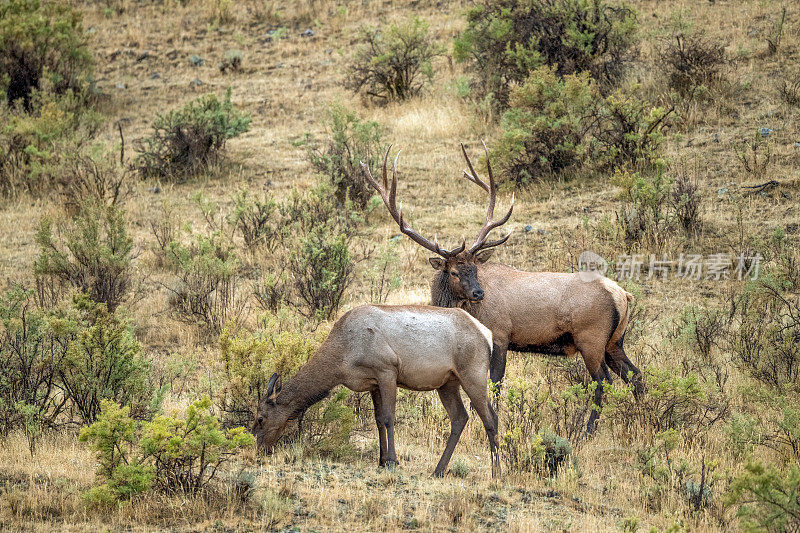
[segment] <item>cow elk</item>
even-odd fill
[[[472,245],[467,249],[466,242],[451,250],[441,248],[436,239],[430,241],[414,230],[407,224],[396,204],[397,182],[397,157],[394,162],[390,184],[387,175],[388,148],[383,161],[382,185],[375,180],[366,164],[361,163],[367,179],[380,195],[390,214],[405,235],[421,246],[437,255],[428,259],[436,272],[431,289],[433,306],[463,308],[491,330],[494,344],[489,377],[498,387],[505,373],[507,350],[569,356],[580,352],[591,377],[596,383],[594,402],[599,408],[602,400],[603,380],[611,382],[610,368],[626,382],[633,381],[636,398],[640,397],[644,389],[641,373],[625,354],[623,342],[633,296],[613,281],[598,274],[584,273],[524,272],[505,265],[488,261],[495,247],[506,243],[511,233],[494,240],[487,240],[490,232],[506,223],[512,214],[514,202],[513,196],[507,214],[496,222],[493,217],[497,190],[486,146],[488,184],[478,176],[462,143],[461,148],[468,168],[463,177],[489,194],[488,207],[484,223]],[[594,433],[598,416],[597,410],[593,410],[587,424],[587,433]]]
[[[458,388],[463,388],[483,424],[489,440],[493,476],[500,476],[498,448],[498,418],[489,402],[487,381],[492,345],[491,331],[462,309],[445,309],[429,306],[402,306],[364,305],[349,311],[336,322],[327,338],[313,357],[282,388],[279,376],[275,373],[269,382],[266,397],[262,400],[253,430],[259,450],[271,450],[291,420],[297,419],[309,407],[327,396],[330,390],[341,384],[354,391],[361,392],[369,391],[372,398],[380,445],[379,466],[397,463],[394,439],[395,409],[398,386],[415,391],[436,390],[450,418],[452,428],[444,451],[433,475],[442,476],[469,417]]]

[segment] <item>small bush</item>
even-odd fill
[[[768,176],[768,172],[772,159],[772,150],[771,143],[757,130],[749,141],[742,141],[738,146],[734,144],[733,149],[745,172],[748,178],[756,180],[760,180]]]
[[[11,197],[24,193],[41,196],[60,184],[70,181],[74,154],[79,153],[95,135],[101,121],[98,113],[79,109],[79,101],[70,94],[58,96],[36,92],[31,98],[35,104],[29,113],[22,112],[0,101],[0,195]]]
[[[405,100],[417,95],[428,81],[433,78],[432,59],[441,54],[444,50],[436,45],[428,34],[428,23],[416,17],[398,25],[392,24],[386,32],[375,29],[362,29],[363,44],[356,50],[345,85],[356,92],[363,89],[368,96],[381,101],[398,100]]]
[[[621,190],[620,197],[623,203],[617,214],[617,222],[621,229],[626,244],[630,246],[633,242],[644,242],[657,246],[663,245],[666,236],[670,225],[669,214],[666,208],[670,192],[670,181],[660,170],[652,174],[644,172],[634,172],[628,169],[617,169],[611,179],[612,184],[619,186]]]
[[[671,40],[664,43],[660,55],[660,61],[667,77],[669,87],[685,97],[692,97],[699,96],[720,80],[720,70],[726,61],[724,45],[705,39],[698,35],[678,33]]]
[[[242,427],[223,430],[218,420],[211,412],[211,401],[207,396],[189,405],[185,419],[156,415],[152,421],[142,425],[142,436],[139,442],[143,463],[153,462],[154,468],[153,484],[156,488],[166,491],[180,490],[189,493],[198,493],[212,482],[220,465],[229,460],[238,450],[251,446],[255,443],[255,438]]]
[[[670,118],[675,108],[653,107],[644,99],[637,94],[637,86],[627,91],[617,90],[604,99],[603,105],[598,107],[598,116],[591,118],[596,124],[592,130],[598,159],[603,165],[613,169],[625,166],[640,170],[650,171],[659,169],[664,164],[661,159],[664,131],[670,127]]]
[[[83,207],[90,204],[101,206],[117,206],[122,204],[130,190],[127,183],[128,174],[125,170],[108,156],[101,155],[95,156],[78,155],[68,162],[67,168],[60,178],[59,186],[64,206],[69,214],[78,214]]]
[[[225,328],[220,336],[219,344],[223,366],[223,375],[221,381],[224,385],[218,402],[226,416],[224,421],[228,425],[246,425],[251,424],[258,405],[266,393],[267,384],[274,371],[284,377],[294,375],[316,350],[318,346],[317,340],[283,328],[275,315],[267,315],[261,319],[261,327],[253,332],[236,329],[232,324]]]
[[[34,270],[40,303],[54,305],[61,297],[61,287],[67,285],[87,294],[93,301],[105,303],[111,313],[127,298],[132,286],[131,257],[133,242],[128,234],[123,212],[115,206],[94,205],[88,204],[74,219],[59,221],[55,226],[50,218],[42,218],[35,239],[41,251],[34,265]]]
[[[746,531],[766,531],[775,532],[794,531],[800,528],[800,468],[797,464],[780,467],[760,462],[748,462],[744,470],[731,484],[730,490],[726,497],[728,504],[740,506],[737,514],[743,519],[743,525]]]
[[[180,181],[198,174],[217,161],[228,139],[234,138],[249,130],[250,120],[249,116],[236,110],[231,102],[229,89],[221,102],[214,94],[206,95],[188,103],[182,108],[157,117],[153,124],[153,133],[142,140],[138,148],[137,164],[142,175],[147,177],[152,176],[171,181]]]
[[[796,72],[786,72],[780,81],[778,87],[778,93],[784,103],[791,108],[796,108],[800,107],[800,73]]]
[[[272,252],[280,241],[282,235],[280,225],[274,220],[278,205],[271,196],[265,196],[262,200],[248,197],[247,191],[242,191],[235,199],[235,209],[231,216],[230,223],[241,235],[247,248],[252,251],[257,248],[263,246],[267,251]]]
[[[544,64],[554,67],[558,76],[586,72],[605,85],[619,78],[625,64],[633,57],[637,25],[635,11],[625,6],[613,7],[601,0],[512,0],[492,1],[486,0],[467,10],[467,28],[455,41],[454,54],[457,60],[468,63],[474,69],[482,98],[489,94],[501,110],[507,107],[512,86],[523,83],[530,71]]]
[[[699,230],[701,225],[700,214],[700,208],[702,199],[698,191],[698,184],[690,178],[687,172],[680,172],[675,180],[671,193],[671,201],[678,223],[687,235],[695,235]]]
[[[220,466],[240,450],[254,444],[254,437],[240,427],[224,431],[215,416],[210,413],[211,402],[208,396],[189,405],[185,419],[158,415],[152,421],[141,424],[141,438],[137,441],[137,424],[129,415],[128,409],[113,402],[103,402],[101,413],[96,422],[82,430],[80,440],[90,443],[92,449],[98,452],[99,466],[98,475],[104,483],[88,491],[87,499],[96,503],[113,503],[153,488],[166,492],[180,491],[195,494],[207,488],[214,480]]]
[[[59,370],[59,385],[63,390],[65,396],[84,424],[92,424],[100,413],[102,400],[111,400],[122,403],[133,409],[138,417],[142,417],[148,412],[154,391],[149,380],[150,364],[141,352],[141,347],[134,337],[132,327],[120,319],[116,314],[109,312],[105,304],[94,302],[83,295],[75,299],[70,319],[75,325],[76,333],[71,341],[65,358]]]
[[[638,400],[633,399],[632,385],[609,385],[604,388],[606,395],[606,405],[602,411],[617,438],[631,439],[633,435],[643,435],[652,437],[657,434],[669,430],[681,430],[685,436],[695,438],[702,436],[715,424],[724,420],[729,414],[730,402],[713,384],[701,382],[695,374],[681,375],[673,369],[660,369],[648,368],[644,373],[647,394]]]
[[[54,426],[59,416],[67,405],[66,399],[58,393],[58,375],[68,351],[68,339],[46,313],[36,308],[33,299],[33,292],[16,287],[6,291],[0,298],[0,359],[3,363],[0,367],[0,435],[6,435],[11,429],[24,428],[33,453],[36,439],[43,429]]]
[[[77,94],[86,91],[92,71],[92,59],[82,30],[80,12],[68,4],[60,2],[33,0],[10,0],[0,5],[0,91],[4,92],[9,103],[21,100],[24,108],[29,111],[34,107],[32,92],[47,88],[59,94],[71,91]]]
[[[334,458],[343,458],[353,453],[354,449],[350,439],[356,418],[353,409],[346,403],[351,396],[350,390],[341,388],[327,401],[318,403],[310,407],[304,414],[302,424],[303,436],[312,446],[307,450],[313,453]]]
[[[186,246],[174,240],[170,245],[169,256],[173,267],[179,278],[177,285],[171,290],[170,304],[181,319],[189,323],[199,323],[205,325],[213,333],[218,333],[228,320],[238,320],[245,310],[246,302],[238,290],[239,282],[239,262],[233,245],[218,230],[207,237],[200,235],[193,235],[195,241]]]
[[[294,250],[290,258],[289,269],[295,278],[295,287],[298,297],[306,306],[300,311],[307,317],[322,320],[329,320],[338,310],[345,292],[352,281],[353,273],[353,261],[349,248],[349,239],[346,233],[332,234],[323,227],[313,229],[303,237],[298,248]]]
[[[88,502],[96,504],[110,505],[122,500],[126,500],[151,488],[153,477],[153,468],[139,463],[133,455],[134,444],[136,439],[136,422],[129,416],[130,406],[122,407],[111,400],[102,400],[97,420],[90,426],[86,426],[81,429],[79,441],[88,442],[91,450],[97,453],[97,468],[96,475],[102,480],[101,484],[92,488],[83,495]]]
[[[767,279],[749,287],[734,301],[732,331],[732,353],[734,363],[758,381],[780,393],[800,391],[800,304],[794,299],[785,297],[779,286]]]
[[[373,195],[374,191],[364,176],[360,163],[365,162],[372,168],[378,167],[381,160],[383,127],[376,121],[362,121],[355,112],[349,110],[339,103],[330,106],[327,127],[331,139],[320,149],[309,148],[309,157],[314,168],[325,176],[333,187],[339,204],[344,204],[348,198],[362,208],[366,206]]]
[[[542,180],[555,174],[577,168],[588,154],[587,145],[584,141],[587,128],[585,118],[596,104],[599,94],[588,73],[558,77],[553,67],[543,66],[532,72],[523,85],[513,88],[509,102],[510,108],[503,116],[502,123],[504,131],[500,141],[493,152],[493,160],[504,174],[519,185]]]

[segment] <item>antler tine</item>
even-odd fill
[[[471,173],[464,172],[464,177],[470,181],[478,185],[486,191],[490,193],[490,188],[484,181],[480,179],[475,171],[470,159],[466,151],[465,145],[461,142],[461,148],[469,169]]]
[[[493,214],[496,202],[496,186],[490,161],[489,152],[485,142],[482,142],[486,154],[487,164],[487,171],[489,175],[489,185],[485,188],[489,193],[489,202],[486,215],[485,222],[472,246],[470,247],[469,252],[473,254],[481,250],[502,244],[509,238],[511,232],[504,238],[486,243],[485,241],[491,231],[504,224],[509,220],[513,210],[515,196],[513,194],[509,210],[503,218],[497,221],[493,221]],[[473,176],[477,177],[472,167]]]
[[[430,251],[447,258],[458,254],[465,250],[465,242],[458,248],[451,250],[442,249],[438,244],[427,239],[407,225],[403,218],[402,207],[398,210],[396,204],[397,180],[397,163],[399,156],[399,151],[395,158],[393,166],[391,187],[389,186],[388,179],[388,157],[391,146],[391,144],[384,155],[383,170],[383,186],[382,188],[372,176],[368,165],[363,162],[360,162],[363,171],[367,180],[374,189],[378,192],[392,217],[400,228],[401,233],[405,234],[418,244]]]

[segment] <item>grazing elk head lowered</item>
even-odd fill
[[[353,309],[337,320],[327,338],[314,356],[282,387],[276,373],[270,379],[266,397],[261,401],[253,429],[259,450],[270,451],[280,437],[290,420],[298,419],[307,408],[324,398],[333,387],[343,385],[356,392],[371,392],[380,445],[379,466],[397,463],[394,435],[397,388],[402,387],[417,391],[436,390],[451,421],[451,431],[444,451],[434,471],[434,475],[443,475],[469,416],[461,397],[460,390],[464,391],[482,422],[488,438],[493,476],[500,476],[497,416],[489,402],[486,377],[489,368],[492,345],[491,331],[463,310],[424,306],[365,305]]]
[[[505,372],[507,350],[534,352],[555,355],[571,355],[580,352],[589,373],[596,383],[595,404],[600,405],[603,392],[602,382],[611,380],[610,369],[627,381],[633,380],[637,397],[644,391],[641,373],[626,356],[622,346],[633,296],[611,280],[598,275],[581,278],[577,273],[543,272],[525,272],[488,260],[493,248],[506,242],[510,234],[494,240],[488,240],[490,232],[509,221],[514,203],[513,195],[507,214],[496,222],[493,217],[496,199],[496,185],[487,151],[488,184],[478,176],[462,143],[461,148],[468,167],[462,176],[486,192],[489,198],[486,219],[473,244],[468,249],[465,242],[451,250],[441,248],[436,239],[430,241],[408,226],[396,204],[397,183],[396,158],[390,183],[387,168],[389,149],[384,157],[382,184],[373,178],[367,165],[361,163],[367,179],[380,195],[390,214],[400,228],[401,232],[426,249],[438,255],[429,261],[437,271],[431,286],[432,303],[439,307],[462,307],[491,330],[494,342],[490,372],[491,381],[499,384]],[[590,434],[594,429],[598,414],[594,409],[587,424],[587,430]]]

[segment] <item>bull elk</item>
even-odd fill
[[[499,263],[488,262],[494,248],[505,243],[511,232],[496,240],[487,240],[490,233],[507,222],[512,214],[514,203],[513,195],[508,212],[499,221],[493,219],[497,190],[486,146],[488,184],[478,176],[462,143],[461,147],[468,169],[462,176],[488,193],[489,197],[485,221],[473,244],[467,250],[465,241],[454,249],[442,249],[437,240],[430,241],[408,226],[396,204],[397,182],[397,156],[394,161],[390,184],[387,175],[388,148],[383,160],[382,185],[375,180],[366,164],[361,163],[366,178],[380,195],[390,214],[405,235],[424,248],[436,254],[428,260],[436,272],[432,284],[432,302],[434,306],[463,308],[491,330],[494,341],[490,371],[490,379],[499,386],[505,372],[507,350],[569,356],[580,352],[590,376],[596,383],[594,402],[599,408],[603,394],[603,380],[611,382],[609,368],[627,382],[633,379],[636,398],[640,396],[644,387],[640,372],[624,353],[623,342],[633,296],[613,281],[600,275],[589,276],[576,273],[524,272]],[[587,433],[593,433],[598,417],[598,410],[593,410],[587,425]]]
[[[489,440],[493,476],[500,476],[497,433],[498,418],[489,402],[487,381],[492,345],[491,331],[462,309],[445,309],[429,306],[401,306],[365,305],[353,309],[337,320],[327,338],[316,353],[283,388],[279,376],[274,373],[268,384],[266,397],[262,400],[253,430],[259,450],[270,450],[284,431],[290,420],[297,419],[310,406],[326,397],[330,390],[340,384],[354,391],[371,393],[380,445],[379,466],[397,463],[394,439],[395,411],[397,387],[420,391],[436,390],[451,420],[451,433],[433,475],[442,476],[469,417],[458,388],[463,388],[482,421]]]

